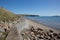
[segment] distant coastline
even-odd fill
[[[60,16],[56,15],[57,16],[51,16],[54,17],[60,17]]]

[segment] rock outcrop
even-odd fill
[[[14,25],[11,29],[11,30],[8,35],[6,39],[7,40],[20,40],[19,34],[16,27]]]

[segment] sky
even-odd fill
[[[2,7],[14,13],[19,14],[31,14],[43,16],[48,16],[59,15],[60,17],[60,0],[0,0],[0,7]]]

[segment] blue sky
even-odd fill
[[[17,14],[35,14],[43,16],[49,16],[56,15],[60,15],[60,0],[0,0],[0,6],[5,8],[11,11],[12,12],[16,13]]]

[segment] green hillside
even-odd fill
[[[17,16],[13,13],[3,8],[0,8],[0,20],[5,21],[12,20],[10,21],[16,20]]]

